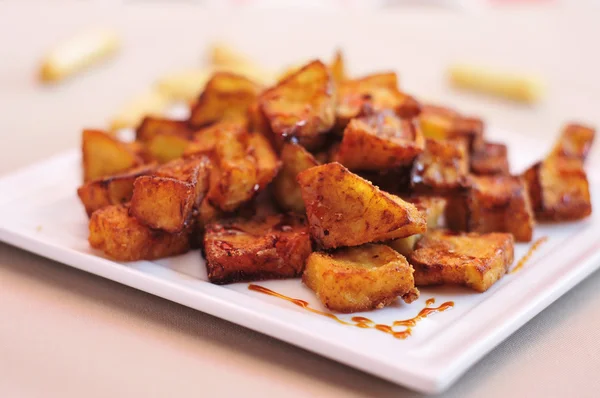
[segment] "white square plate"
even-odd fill
[[[0,179],[0,240],[24,249],[86,271],[185,305],[258,331],[394,382],[423,392],[434,393],[445,389],[473,364],[518,328],[600,266],[599,176],[596,158],[589,158],[588,170],[595,213],[586,220],[571,223],[537,226],[534,238],[549,237],[519,272],[507,275],[489,290],[482,294],[459,288],[422,288],[421,298],[410,305],[398,303],[384,309],[366,313],[339,317],[346,320],[356,315],[366,316],[378,323],[389,324],[396,320],[412,318],[424,307],[426,299],[435,298],[437,305],[450,300],[456,303],[451,310],[434,314],[420,322],[407,339],[401,340],[376,330],[344,326],[331,319],[308,312],[286,301],[249,290],[247,282],[220,287],[207,283],[203,258],[197,250],[184,255],[153,262],[117,263],[90,249],[87,240],[87,219],[75,193],[81,180],[79,151],[73,150]],[[532,139],[502,131],[492,130],[489,135],[509,144],[512,165],[519,171],[542,156],[548,148]],[[297,280],[259,282],[263,286],[292,297],[308,301],[313,308],[323,309],[312,293]],[[517,260],[526,252],[530,245],[518,244],[514,253]]]

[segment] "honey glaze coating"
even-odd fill
[[[435,298],[429,298],[426,302],[426,307],[421,310],[415,317],[404,320],[394,321],[391,325],[381,324],[377,324],[369,318],[358,316],[351,318],[350,322],[343,320],[331,313],[318,310],[310,307],[309,303],[303,300],[289,297],[262,286],[253,284],[249,284],[248,289],[254,291],[282,299],[313,313],[327,317],[334,320],[343,325],[358,327],[364,329],[375,329],[385,333],[389,334],[398,339],[405,339],[412,335],[412,328],[416,326],[418,322],[426,318],[432,314],[445,311],[455,306],[453,301],[445,302],[437,307],[431,307],[435,302]],[[406,329],[398,331],[393,329],[397,327],[403,327]]]

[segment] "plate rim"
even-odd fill
[[[81,270],[189,307],[240,325],[390,381],[421,392],[432,394],[443,392],[473,365],[523,325],[590,274],[600,267],[600,239],[595,239],[583,249],[583,254],[569,256],[564,249],[559,251],[563,256],[576,258],[576,264],[569,268],[563,262],[555,266],[556,272],[566,274],[569,278],[555,279],[553,283],[545,285],[540,283],[535,294],[536,300],[521,306],[520,310],[509,319],[504,319],[497,330],[488,331],[477,339],[477,347],[472,347],[460,356],[453,355],[450,360],[424,370],[425,361],[417,366],[400,364],[377,357],[366,355],[358,349],[354,349],[297,327],[291,323],[281,322],[251,306],[237,305],[228,298],[234,290],[220,289],[231,293],[210,295],[205,292],[167,281],[159,276],[149,274],[105,258],[48,242],[34,235],[24,233],[7,223],[0,223],[0,240],[16,247]],[[3,213],[2,209],[19,198],[15,194],[24,192],[22,185],[16,190],[7,189],[22,179],[52,167],[64,167],[78,160],[80,156],[77,149],[72,149],[0,176],[0,217]],[[520,271],[524,277],[502,287],[516,289],[515,283],[528,281],[525,276],[536,270],[527,269]],[[269,314],[289,314],[288,310],[269,303],[262,303],[272,310]],[[589,218],[586,237],[600,224],[597,217]],[[194,281],[207,285],[206,289],[216,292],[220,287],[201,280]],[[12,193],[3,196],[2,191]],[[539,279],[545,280],[554,274]]]

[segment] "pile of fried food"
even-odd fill
[[[501,278],[513,262],[514,242],[530,242],[535,222],[579,220],[591,214],[589,186],[583,165],[594,137],[594,130],[578,124],[567,124],[550,154],[521,175],[510,175],[506,145],[487,141],[482,121],[443,107],[422,104],[399,89],[396,73],[379,73],[357,78],[347,78],[342,56],[338,53],[330,66],[316,60],[283,75],[274,86],[266,88],[239,74],[216,72],[192,106],[189,120],[179,121],[147,116],[137,128],[135,142],[123,143],[110,134],[92,129],[83,131],[83,184],[77,192],[89,216],[89,244],[117,261],[153,260],[200,248],[205,258],[209,281],[218,284],[278,278],[300,278],[330,310],[352,313],[382,307],[401,297],[407,304],[419,297],[418,286],[459,283],[482,293]]]

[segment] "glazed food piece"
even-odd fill
[[[189,121],[190,126],[197,128],[221,121],[245,121],[247,116],[248,107],[257,100],[261,87],[244,76],[226,72],[216,72],[208,82],[198,100],[191,110],[191,115]]]
[[[235,122],[219,122],[207,127],[199,129],[192,134],[192,138],[184,150],[183,157],[188,157],[200,154],[210,154],[214,152],[217,143],[222,136],[232,138],[233,135],[237,141],[239,139],[244,140],[248,131],[243,123]]]
[[[335,248],[343,246],[354,246],[366,243],[405,237],[426,231],[426,216],[412,204],[404,201],[398,197],[382,191],[368,181],[351,172],[339,163],[331,163],[311,168],[300,173],[297,178],[300,185],[310,228],[311,235],[317,244],[324,248]]]
[[[140,165],[144,163],[143,159],[131,145],[120,141],[107,133],[99,130],[90,130],[88,129],[83,131],[82,138],[83,170],[84,178],[84,182],[86,182],[120,173]]]
[[[191,136],[192,132],[187,123],[188,122],[163,118],[146,116],[136,130],[136,141],[146,142],[158,135],[174,135],[187,138]]]
[[[352,80],[346,80],[339,84],[338,93],[338,101],[336,109],[337,122],[338,128],[342,129],[349,123],[351,119],[361,116],[364,111],[375,112],[386,110],[391,110],[397,115],[402,118],[411,118],[419,114],[420,110],[420,105],[414,98],[398,90],[398,83],[396,74],[393,72],[375,74]]]
[[[424,147],[424,140],[420,131],[411,119],[401,119],[391,111],[387,110],[367,116],[353,119],[349,123],[345,129],[343,137],[336,154],[337,161],[352,170],[375,170],[386,169],[409,165],[413,162],[416,156],[422,152]]]
[[[265,218],[241,219],[234,219],[218,221],[207,226],[204,241],[204,249],[209,280],[213,283],[220,284],[248,281],[299,277],[303,272],[306,260],[312,250],[309,233],[303,217],[292,215],[273,215]]]
[[[210,172],[210,163],[206,157],[201,156],[197,158],[174,160],[160,167],[150,176],[143,176],[135,179],[130,208],[131,214],[144,224],[152,228],[164,230],[173,233],[181,231],[186,228],[192,216],[192,211],[197,208],[207,192]]]
[[[77,193],[89,217],[95,211],[101,208],[117,204],[122,204],[130,201],[133,193],[133,186],[134,182],[138,177],[147,175],[152,173],[157,166],[154,164],[140,166],[123,173],[91,181],[78,188]]]
[[[281,143],[292,137],[296,137],[308,149],[316,148],[323,143],[324,135],[333,127],[335,120],[335,95],[332,80],[327,67],[321,61],[313,61],[280,82],[274,87],[262,93],[259,100],[260,108],[268,121],[277,141]]]
[[[427,139],[424,152],[415,159],[411,174],[411,185],[416,193],[422,194],[444,196],[448,201],[446,217],[447,226],[454,230],[463,231],[467,229],[467,220],[466,197],[467,189],[466,185],[469,168],[469,160],[466,142],[462,139],[444,140]]]
[[[255,159],[248,151],[249,134],[244,130],[240,131],[227,129],[221,129],[214,148],[213,162],[214,166],[211,172],[208,197],[212,204],[227,212],[233,211],[252,198],[260,187],[257,165]]]
[[[413,269],[403,256],[387,246],[379,244],[366,244],[361,246],[339,249],[329,253],[315,252],[309,256],[303,276],[303,282],[314,291],[322,303],[330,310],[345,313],[373,310],[391,304],[400,296],[407,304],[419,298],[419,292],[415,287],[413,275]]]
[[[344,57],[341,50],[338,49],[335,53],[332,61],[329,66],[330,72],[334,81],[337,86],[342,82],[347,79],[347,76],[345,64]]]
[[[427,225],[427,231],[441,227],[444,225],[445,219],[444,215],[447,208],[447,201],[444,197],[428,196],[416,196],[405,199],[409,202],[414,204],[417,208],[417,209],[425,214]],[[404,256],[408,256],[413,251],[416,244],[422,236],[421,234],[417,234],[407,237],[393,240],[386,242],[386,244]]]
[[[266,137],[268,137],[270,141],[274,141],[273,133],[270,127],[269,120],[265,116],[261,109],[259,100],[258,99],[249,105],[248,110],[247,116],[248,122],[248,130],[251,132],[257,132],[262,134]],[[270,143],[275,144],[275,141]]]
[[[478,175],[493,175],[500,174],[502,175],[509,174],[509,168],[507,146],[503,144],[495,143],[485,142],[481,149],[471,154],[471,173]]]
[[[411,184],[416,192],[438,194],[455,192],[464,186],[469,169],[469,159],[466,144],[464,140],[443,140],[427,139],[423,153],[419,155],[416,159],[412,169]]]
[[[525,172],[524,176],[527,183],[532,205],[536,219],[546,221],[565,221],[581,219],[587,217],[592,213],[592,208],[588,180],[581,159],[558,156],[551,156],[543,161],[534,165]]]
[[[89,243],[93,248],[101,250],[109,257],[118,261],[127,261],[150,260],[186,253],[190,248],[189,231],[185,230],[178,233],[172,234],[162,231],[154,230],[144,225],[134,217],[129,215],[129,210],[126,205],[113,205],[98,210],[93,213],[89,223]]]
[[[467,286],[482,293],[487,290],[506,273],[514,258],[514,244],[512,235],[507,233],[491,233],[487,234],[469,233],[456,233],[444,230],[434,230],[429,232],[417,243],[414,251],[408,256],[408,260],[415,270],[414,276],[416,286],[438,285],[446,284]]]
[[[575,158],[584,161],[586,159],[594,139],[595,131],[593,128],[579,124],[571,123],[564,127],[559,138],[552,151],[552,154],[569,158]]]
[[[257,170],[257,176],[259,188],[261,190],[267,187],[273,180],[278,173],[281,166],[281,162],[267,139],[259,133],[252,133],[248,135],[247,151],[250,156],[254,158]]]
[[[424,105],[419,116],[419,121],[424,137],[428,138],[441,140],[452,139],[463,139],[467,141],[469,152],[480,150],[483,144],[484,123],[478,118],[464,117],[457,112],[448,108],[432,105]]]
[[[497,175],[495,176],[471,176],[470,181],[470,191],[468,199],[468,230],[472,232],[484,233],[491,232],[510,232],[518,242],[529,242],[532,238],[535,223],[531,203],[523,177],[504,175]]]
[[[273,184],[273,194],[279,205],[283,210],[294,211],[300,213],[304,213],[305,208],[300,187],[296,178],[299,173],[319,164],[315,159],[312,154],[300,145],[292,143],[285,143],[281,152],[281,160],[283,165]]]

